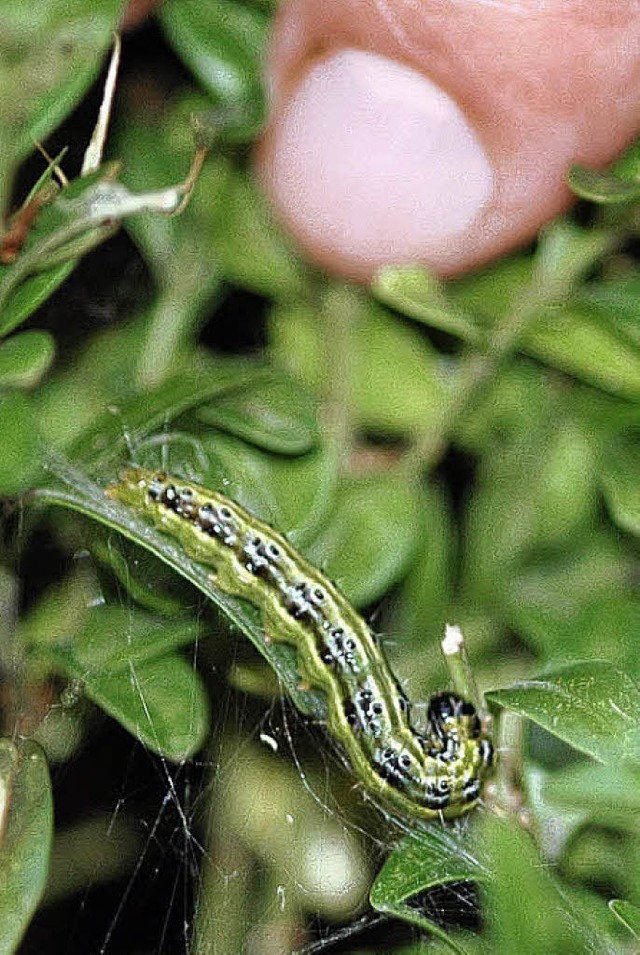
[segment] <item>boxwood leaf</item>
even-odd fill
[[[0,388],[28,388],[36,386],[51,364],[54,354],[54,342],[51,334],[43,330],[30,330],[11,337],[0,344]]]
[[[310,451],[317,442],[318,436],[314,404],[310,394],[290,378],[281,375],[272,379],[248,384],[238,391],[231,391],[212,402],[200,405],[197,411],[197,417],[208,424],[234,435],[260,448],[277,454],[300,455]]]
[[[0,494],[9,495],[18,494],[30,488],[40,469],[37,429],[35,425],[32,403],[29,396],[17,391],[12,391],[0,395],[0,431],[2,450],[0,457]]]
[[[419,498],[416,489],[409,486],[404,479],[385,474],[341,481],[338,489],[336,502],[321,533],[304,551],[311,562],[327,573],[354,604],[363,606],[380,596],[395,582],[400,579],[416,549],[419,529]]]
[[[572,190],[580,197],[598,204],[616,204],[637,202],[640,198],[640,182],[625,181],[611,172],[599,172],[575,164],[570,170],[568,176],[568,183]]]
[[[491,701],[529,718],[572,746],[603,763],[616,766],[619,760],[624,759],[640,762],[640,689],[633,679],[604,660],[573,663],[542,675],[538,678],[517,683],[504,689],[491,691],[485,696]]]
[[[476,836],[482,848],[482,854],[492,875],[491,882],[484,886],[486,929],[490,951],[534,955],[544,952],[550,955],[582,955],[586,952],[600,952],[611,955],[612,949],[605,938],[596,938],[591,928],[563,897],[546,867],[542,863],[530,835],[512,822],[507,822],[487,813],[480,821]]]
[[[640,940],[640,908],[627,901],[618,899],[612,899],[609,903],[610,909],[618,919],[631,933],[635,938]]]
[[[262,88],[262,64],[268,19],[261,10],[225,0],[217,0],[204,4],[196,0],[176,0],[160,9],[160,21],[170,42],[210,95],[217,115],[208,119],[208,125],[217,125],[221,138],[241,142],[251,140],[260,129],[264,120],[264,98]]]
[[[373,885],[370,895],[371,904],[376,910],[394,915],[424,929],[447,943],[450,949],[457,952],[465,952],[436,922],[429,919],[411,904],[412,898],[440,886],[472,881],[480,882],[489,878],[489,872],[459,835],[433,827],[404,840],[388,857]]]
[[[127,668],[106,666],[90,666],[71,650],[59,649],[52,655],[69,676],[80,680],[88,697],[141,741],[146,747],[168,759],[180,762],[190,757],[202,747],[208,730],[208,702],[203,684],[193,665],[176,654],[172,653],[138,662],[131,659]]]
[[[47,877],[52,836],[53,814],[51,787],[48,768],[44,754],[38,745],[29,740],[17,741],[2,739],[0,743],[0,873],[0,955],[13,955],[45,888]]]
[[[624,529],[636,535],[640,534],[640,436],[636,433],[622,436],[610,445],[603,456],[602,465],[602,480],[606,500],[615,521]]]

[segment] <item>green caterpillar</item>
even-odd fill
[[[285,641],[297,649],[301,679],[325,695],[327,702],[327,726],[343,750],[353,772],[371,796],[408,820],[458,817],[473,807],[479,797],[482,780],[490,769],[493,750],[472,704],[453,693],[441,693],[431,698],[428,709],[428,731],[422,736],[412,725],[408,700],[396,682],[371,631],[334,585],[295,551],[283,536],[223,495],[175,477],[134,466],[125,471],[120,482],[107,488],[109,496],[143,511],[160,530],[177,539],[189,556],[213,569],[212,580],[223,592],[246,599],[261,611],[266,641]]]

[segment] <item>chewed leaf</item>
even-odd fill
[[[603,660],[575,663],[543,675],[537,679],[519,682],[507,688],[489,692],[486,696],[488,700],[527,717],[570,745],[603,763],[616,765],[620,759],[640,762],[640,688],[629,676]]]

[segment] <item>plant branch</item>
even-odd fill
[[[432,468],[439,462],[458,423],[466,412],[478,402],[486,385],[493,380],[502,366],[516,351],[525,333],[543,308],[565,300],[576,281],[606,253],[612,251],[620,241],[620,236],[602,231],[577,240],[566,234],[565,224],[561,220],[541,240],[529,286],[521,294],[506,318],[489,333],[483,350],[467,347],[459,360],[448,399],[443,401],[439,414],[417,438],[400,465],[409,474],[414,476]]]

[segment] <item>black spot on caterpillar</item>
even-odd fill
[[[297,649],[301,677],[309,686],[322,692],[327,699],[327,726],[344,752],[352,771],[371,797],[408,819],[454,818],[468,811],[478,801],[482,780],[492,763],[492,746],[471,703],[452,693],[437,694],[429,703],[426,734],[419,734],[412,724],[409,703],[396,682],[370,629],[335,586],[296,552],[284,537],[224,495],[175,477],[134,466],[125,471],[120,482],[107,488],[108,495],[141,510],[159,529],[176,539],[190,557],[213,569],[212,580],[223,592],[246,599],[261,611],[266,640],[287,642]]]

